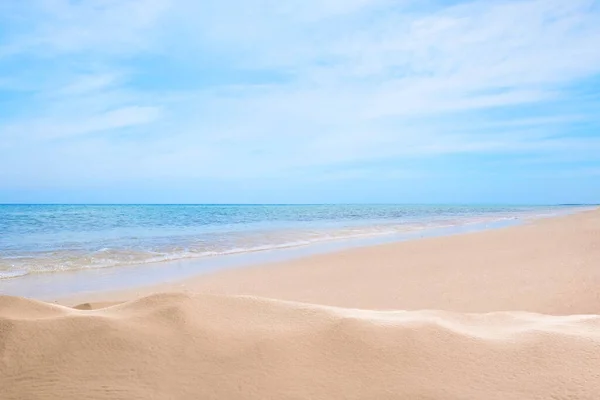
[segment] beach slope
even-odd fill
[[[353,249],[274,264],[228,270],[191,279],[169,289],[181,288],[213,294],[246,295],[350,308],[400,310],[440,309],[449,311],[479,313],[516,310],[555,315],[600,314],[600,210],[592,210],[558,217],[529,221],[517,226],[451,236],[427,238]],[[139,297],[130,293],[119,293],[114,300],[125,300]],[[94,300],[87,297],[78,299],[78,303]],[[96,300],[105,301],[107,296],[101,295]]]

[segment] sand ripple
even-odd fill
[[[80,310],[12,297],[0,297],[0,399],[393,399],[597,399],[600,395],[600,316],[574,316],[558,317],[526,313],[463,314],[433,311],[382,312],[353,310],[253,298],[178,294],[159,294],[130,302],[94,309],[94,305],[83,305]]]

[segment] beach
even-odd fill
[[[0,398],[125,399],[145,398],[210,399],[367,399],[596,399],[600,388],[600,210],[525,222],[518,226],[443,237],[434,237],[346,250],[275,263],[220,271],[173,283],[62,298],[50,303],[8,296],[0,297]]]
[[[0,0],[0,400],[600,400],[600,4],[600,0],[264,1],[216,0]]]
[[[594,210],[527,222],[517,226],[449,236],[426,238],[382,245],[356,248],[281,262],[225,270],[172,283],[118,291],[72,296],[59,299],[60,304],[71,305],[92,301],[124,301],[157,292],[172,291],[187,291],[223,295],[246,295],[341,307],[380,310],[441,310],[476,313],[515,310],[558,315],[583,314],[600,314],[600,269],[596,268],[600,260],[600,211]]]

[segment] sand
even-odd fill
[[[600,212],[592,211],[499,230],[356,249],[283,263],[227,271],[157,288],[92,296],[77,308],[0,295],[0,399],[487,399],[598,399],[600,386]],[[133,294],[184,287],[185,293],[159,293],[132,300]]]

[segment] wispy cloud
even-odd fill
[[[32,183],[60,175],[64,181],[81,179],[81,162],[92,176],[103,181],[158,177],[162,179],[241,179],[312,174],[316,177],[367,179],[377,173],[399,179],[440,174],[444,168],[425,161],[464,154],[511,158],[525,155],[559,165],[562,151],[583,162],[593,162],[600,151],[598,105],[598,90],[581,92],[582,85],[600,88],[600,5],[594,0],[517,0],[459,2],[368,0],[285,1],[99,0],[93,1],[39,0],[30,2],[6,2],[0,5],[0,88],[0,104],[10,104],[11,113],[0,112],[0,169],[16,171],[0,175],[7,185],[20,179],[18,171],[33,171],[52,160],[54,170],[27,175]]]
[[[152,37],[156,23],[168,5],[168,0],[124,0],[118,1],[110,0],[77,1],[67,0],[34,0],[26,3],[16,2],[6,2],[3,6],[4,22],[14,29],[6,33],[10,41],[0,48],[0,55],[9,56],[32,53],[39,57],[53,58],[60,55],[83,53],[92,58],[132,55],[153,47]]]

